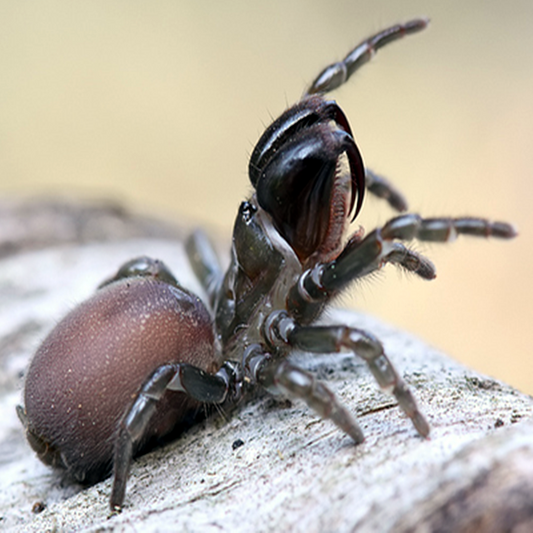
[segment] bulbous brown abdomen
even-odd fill
[[[79,480],[92,482],[106,476],[111,471],[115,435],[119,422],[133,402],[141,386],[157,367],[164,363],[187,362],[210,372],[217,369],[213,349],[213,334],[210,316],[200,300],[190,293],[154,279],[137,277],[119,281],[99,290],[94,296],[76,308],[55,327],[38,350],[28,370],[25,388],[25,408],[28,426],[28,439],[45,463],[64,467]],[[154,436],[161,437],[169,432],[194,409],[198,408],[198,403],[179,392],[167,391],[159,403],[156,413],[150,422],[143,443]]]

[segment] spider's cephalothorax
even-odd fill
[[[419,19],[384,30],[358,45],[343,60],[324,69],[297,104],[287,110],[265,130],[250,158],[249,175],[255,193],[241,205],[235,222],[230,266],[224,271],[205,233],[195,232],[187,242],[187,252],[195,273],[207,292],[209,309],[196,297],[181,287],[162,262],[142,257],[127,263],[88,300],[59,323],[36,353],[26,377],[25,406],[18,409],[31,445],[46,463],[65,468],[79,480],[95,480],[115,472],[110,502],[113,511],[122,507],[131,459],[148,438],[166,434],[200,402],[217,403],[238,398],[244,384],[257,385],[302,399],[321,416],[331,420],[358,444],[364,436],[356,420],[325,385],[287,359],[291,350],[332,353],[347,349],[364,360],[381,388],[392,393],[421,436],[429,435],[429,425],[417,407],[414,397],[385,354],[381,342],[369,332],[343,325],[315,326],[326,305],[351,283],[391,263],[430,280],[436,275],[431,262],[402,243],[414,239],[444,243],[459,234],[512,238],[516,233],[511,225],[478,218],[424,218],[414,214],[401,214],[365,236],[361,229],[345,241],[345,229],[361,208],[365,190],[387,200],[396,211],[407,211],[406,202],[388,181],[365,168],[346,116],[336,103],[321,96],[342,84],[383,45],[426,27],[428,20]]]

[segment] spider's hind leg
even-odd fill
[[[224,274],[219,258],[213,245],[205,232],[201,230],[196,230],[187,239],[185,245],[187,255],[192,268],[197,278],[206,292],[211,308],[213,308],[220,283]]]
[[[235,397],[239,396],[239,369],[227,361],[215,375],[189,364],[165,364],[156,369],[143,385],[137,395],[133,403],[120,422],[116,436],[114,459],[114,477],[110,500],[111,512],[120,511],[124,500],[127,480],[135,446],[143,437],[147,428],[155,413],[159,402],[167,390],[182,392],[191,398],[200,402],[209,403],[222,403],[228,396]]]

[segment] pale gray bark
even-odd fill
[[[180,241],[167,239],[175,230],[160,225],[166,240],[156,239],[157,231],[124,233],[103,244],[98,237],[53,240],[53,230],[46,238],[14,243],[0,262],[0,509],[0,530],[17,531],[303,531],[307,532],[332,531],[419,531],[533,531],[533,400],[506,385],[465,368],[407,333],[397,331],[367,316],[340,310],[331,311],[328,321],[349,323],[372,331],[384,342],[387,352],[413,390],[432,427],[431,439],[422,440],[391,399],[380,392],[362,362],[348,355],[300,358],[300,363],[315,371],[359,418],[367,440],[357,447],[330,423],[319,419],[300,402],[285,402],[264,394],[224,416],[214,415],[166,447],[139,458],[133,465],[123,514],[109,518],[108,503],[110,479],[86,489],[62,479],[61,475],[41,464],[27,444],[14,407],[20,403],[24,372],[39,341],[67,311],[90,294],[122,261],[143,253],[161,258],[171,266],[182,283],[199,290],[187,266]],[[76,209],[62,223],[75,224]],[[46,507],[41,513],[31,511],[39,501]],[[139,219],[131,218],[132,224],[143,227]],[[238,438],[245,444],[232,449]],[[0,250],[6,238],[0,234]]]

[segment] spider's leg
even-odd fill
[[[377,270],[383,265],[389,263],[399,266],[409,272],[413,273],[426,280],[430,280],[436,278],[436,271],[432,262],[422,255],[408,248],[400,242],[390,242],[388,252],[383,255],[380,262],[374,264]]]
[[[128,278],[137,277],[149,277],[163,281],[171,285],[179,287],[179,283],[165,263],[160,260],[151,258],[147,256],[141,256],[128,261],[121,265],[115,275],[103,281],[98,287],[99,289],[117,281]]]
[[[373,270],[379,267],[384,256],[389,254],[393,239],[408,240],[417,239],[422,241],[439,242],[448,242],[453,240],[460,234],[486,237],[511,238],[516,236],[516,231],[511,225],[501,222],[492,222],[485,219],[469,217],[459,218],[429,218],[425,219],[415,214],[406,214],[394,218],[387,222],[381,229],[377,229],[372,232],[354,249],[345,249],[337,259],[325,266],[321,282],[327,291],[343,288],[349,280],[365,275],[369,267]]]
[[[430,427],[418,408],[413,395],[386,355],[380,341],[371,334],[359,329],[346,326],[302,326],[298,324],[284,312],[278,312],[268,322],[268,328],[265,333],[271,343],[284,343],[294,348],[313,353],[337,353],[344,349],[349,350],[364,359],[379,385],[384,391],[392,393],[397,400],[400,407],[411,420],[419,434],[424,437],[429,436]]]
[[[259,346],[252,346],[245,353],[243,360],[243,366],[250,379],[273,392],[278,391],[288,396],[304,400],[307,404],[311,408],[324,419],[329,419],[354,440],[356,444],[363,442],[364,438],[362,430],[353,416],[339,401],[329,388],[310,373],[301,369],[284,359],[274,358],[269,354],[262,351]]]
[[[124,500],[126,485],[135,443],[139,441],[143,436],[147,426],[156,410],[158,402],[167,390],[183,392],[197,401],[208,403],[221,403],[227,398],[228,394],[237,394],[237,372],[231,363],[227,363],[215,374],[210,374],[198,368],[188,364],[166,364],[156,369],[143,385],[131,407],[125,414],[120,423],[115,443],[114,464],[114,477],[110,500],[111,511],[115,512],[121,509]]]
[[[397,24],[379,32],[371,37],[364,40],[353,49],[349,53],[342,61],[327,66],[315,79],[304,95],[319,94],[323,94],[333,90],[345,83],[351,76],[354,72],[371,59],[378,49],[406,35],[417,32],[426,28],[429,22],[428,18],[421,18],[412,20],[404,24]]]
[[[218,256],[213,245],[206,234],[201,230],[196,230],[190,235],[186,241],[185,246],[188,258],[192,268],[197,278],[206,292],[212,309],[218,289],[224,273]]]
[[[329,263],[319,264],[303,273],[296,284],[290,290],[287,302],[287,308],[290,314],[302,323],[308,323],[318,316],[325,303],[337,294],[351,282],[381,268],[387,262],[396,263],[426,279],[432,279],[435,275],[433,265],[422,256],[410,251],[395,240],[406,240],[417,239],[422,241],[445,242],[453,240],[458,234],[509,239],[515,237],[517,233],[512,225],[502,222],[492,222],[485,219],[469,217],[459,218],[423,218],[414,214],[405,214],[392,219],[381,228],[375,229],[363,239],[352,239],[338,257]]]
[[[402,212],[406,211],[408,207],[407,202],[402,193],[397,189],[394,186],[390,181],[367,168],[365,170],[366,189],[375,196],[388,202],[391,207],[397,211]]]

